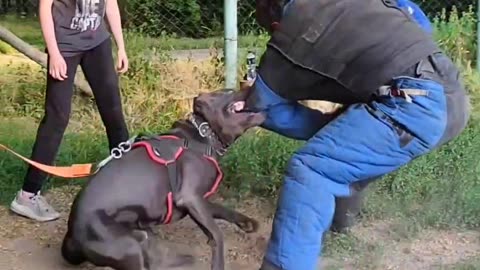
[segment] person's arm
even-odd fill
[[[67,76],[67,66],[60,52],[57,42],[55,34],[54,22],[53,18],[52,13],[53,0],[39,0],[39,18],[40,22],[41,30],[45,43],[49,57],[49,74],[54,78],[58,80],[64,80]]]
[[[121,20],[119,8],[117,0],[107,0],[106,3],[106,16],[109,24],[118,49],[120,51],[125,50],[124,40],[122,30]]]
[[[318,110],[309,108],[295,101],[290,101],[283,98],[274,93],[265,83],[259,75],[258,75],[251,91],[247,107],[252,110],[265,112],[267,117],[262,127],[286,137],[299,140],[307,140],[313,136],[320,129],[333,119],[335,115],[329,114],[325,114]]]
[[[53,18],[52,13],[53,0],[39,0],[39,17],[42,34],[49,54],[52,55],[61,55],[58,47],[56,38],[55,34]]]
[[[122,29],[120,12],[117,0],[106,0],[106,16],[117,47],[118,53],[118,63],[117,67],[120,73],[125,72],[128,68],[128,61],[126,55],[124,40]]]

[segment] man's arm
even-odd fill
[[[266,113],[267,117],[266,121],[261,126],[266,129],[287,137],[292,139],[303,140],[307,140],[313,136],[317,131],[331,121],[336,116],[329,114],[325,114],[317,110],[309,108],[295,101],[290,101],[279,96],[270,89],[263,80],[260,75],[258,75],[251,91],[250,97],[247,101],[247,107],[256,111],[262,111]]]

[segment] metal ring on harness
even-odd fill
[[[111,156],[116,159],[117,159],[121,158],[123,154],[121,149],[117,148],[113,148],[111,151]]]
[[[128,140],[127,142],[123,142],[119,144],[119,148],[124,152],[127,152],[131,150],[131,144]]]
[[[199,134],[201,137],[205,137],[208,135],[206,134],[208,130],[208,123],[206,122],[201,123],[198,127]]]

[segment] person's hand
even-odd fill
[[[68,77],[67,74],[67,66],[65,61],[63,57],[60,53],[56,53],[58,54],[54,54],[50,55],[49,60],[49,73],[54,79],[62,81],[66,79]]]
[[[117,71],[121,74],[125,73],[128,69],[128,59],[125,50],[119,50],[118,53],[117,67]]]

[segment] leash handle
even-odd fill
[[[25,162],[33,166],[42,171],[55,176],[65,178],[81,178],[86,177],[92,175],[91,170],[93,166],[92,164],[74,164],[70,166],[51,166],[40,163],[29,159],[17,153],[3,144],[0,144],[0,149],[8,152],[23,160]]]

